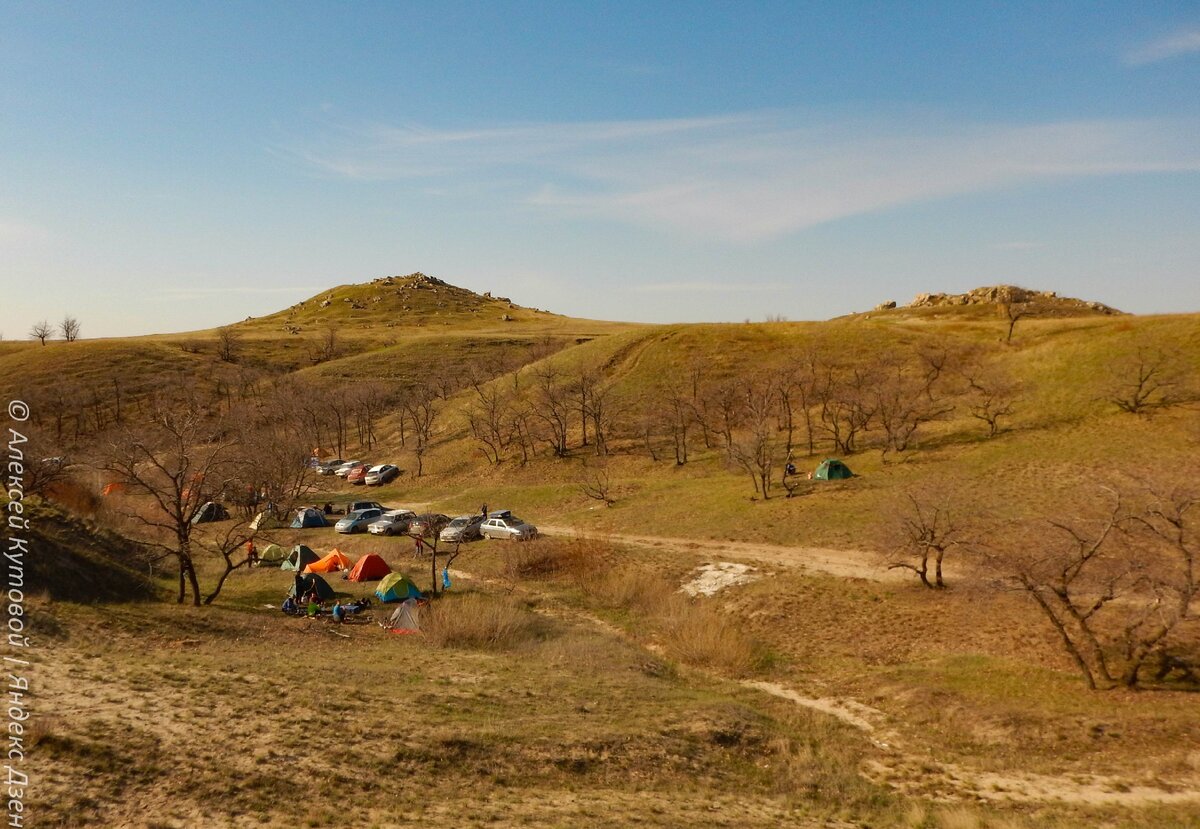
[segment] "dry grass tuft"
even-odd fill
[[[535,639],[539,632],[538,620],[532,613],[511,599],[495,596],[485,596],[477,594],[445,597],[424,612],[421,623],[429,642],[438,647],[492,650],[508,650]]]
[[[518,545],[507,555],[504,566],[505,577],[513,580],[564,577],[574,578],[584,583],[611,565],[613,557],[611,544],[604,540],[586,537],[571,538],[539,539],[529,543]]]

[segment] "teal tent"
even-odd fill
[[[321,601],[335,599],[335,593],[328,583],[320,576],[316,574],[297,574],[294,583],[289,595],[301,599],[314,589]]]
[[[410,598],[418,599],[423,598],[423,594],[407,576],[401,573],[391,573],[382,579],[375,594],[381,601],[386,602],[403,601]]]
[[[302,571],[310,564],[319,560],[320,557],[308,547],[304,545],[296,545],[281,566],[281,570],[293,570],[298,572]]]
[[[814,480],[831,480],[848,479],[854,476],[849,467],[840,460],[836,459],[825,459],[818,467],[813,476]]]

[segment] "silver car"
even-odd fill
[[[489,514],[489,518],[480,524],[480,533],[484,538],[495,539],[529,540],[537,536],[538,532],[536,527],[524,521],[507,511],[497,513],[495,512]]]
[[[357,460],[350,460],[352,461],[347,461],[338,466],[333,470],[333,474],[342,478],[346,478],[349,473],[353,468],[362,464],[364,462]]]
[[[481,513],[459,516],[453,519],[441,532],[439,536],[440,540],[446,542],[464,542],[475,539],[481,538],[480,527],[484,519]]]
[[[335,530],[340,533],[349,534],[365,531],[370,523],[378,519],[382,514],[382,510],[377,508],[369,508],[350,512],[335,524]]]
[[[371,534],[389,536],[406,532],[411,521],[417,517],[414,511],[406,509],[394,509],[380,515],[367,528]]]

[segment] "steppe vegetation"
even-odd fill
[[[1195,597],[1200,443],[1200,327],[1196,316],[1128,317],[1055,302],[898,308],[818,323],[634,326],[567,319],[415,276],[335,289],[273,316],[213,331],[130,340],[34,344],[0,351],[0,385],[32,404],[31,440],[52,463],[40,469],[45,524],[84,520],[105,540],[79,566],[124,578],[154,568],[158,601],[85,603],[73,595],[49,595],[35,616],[47,699],[65,700],[38,716],[45,825],[146,826],[398,825],[412,814],[437,824],[1001,827],[1030,826],[1195,826],[1200,803],[1200,722],[1195,715],[1200,629]],[[423,637],[284,618],[276,611],[288,574],[244,567],[239,546],[247,539],[381,554],[427,588],[431,571],[402,539],[324,536],[320,530],[248,530],[256,512],[353,497],[301,470],[311,450],[398,462],[406,474],[369,495],[387,504],[474,513],[482,503],[519,509],[550,536],[528,544],[467,544],[454,561],[456,585],[424,612]],[[700,565],[731,559],[750,565],[755,577],[705,598],[678,592]],[[821,483],[805,477],[826,455],[843,458],[857,477]],[[231,520],[192,528],[190,517],[211,497],[231,505]],[[369,588],[337,582],[351,596]]]

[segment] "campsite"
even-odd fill
[[[1200,829],[1200,3],[1170,3],[414,2],[99,3],[0,3],[0,478],[6,796],[0,824],[51,829]]]
[[[432,825],[526,823],[955,827],[1192,826],[1197,802],[1194,629],[1185,618],[1121,685],[1119,653],[1079,663],[1030,594],[1006,574],[1031,536],[1058,545],[1052,505],[1101,522],[1111,492],[1145,532],[1120,531],[1121,548],[1171,560],[1152,529],[1172,503],[1189,534],[1187,500],[1188,482],[1177,475],[1196,454],[1195,410],[1180,397],[1155,407],[1153,418],[1122,411],[1087,366],[1118,361],[1147,339],[1166,344],[1193,378],[1200,361],[1195,318],[1057,314],[1024,321],[1014,344],[994,344],[1003,323],[971,306],[948,319],[917,309],[817,324],[631,328],[546,352],[517,350],[529,363],[487,384],[437,392],[397,376],[376,416],[371,446],[331,429],[340,396],[325,398],[330,420],[306,421],[301,411],[279,432],[280,406],[228,451],[203,442],[187,418],[162,421],[199,447],[176,472],[189,542],[187,560],[171,544],[142,462],[112,435],[132,434],[133,420],[71,443],[77,461],[50,480],[30,515],[38,546],[67,567],[38,577],[30,627],[54,649],[38,666],[46,694],[62,702],[35,718],[35,760],[51,825],[138,826],[148,810],[162,826],[312,825],[394,825],[397,811],[417,811]],[[911,371],[935,354],[945,377],[913,398],[946,414],[912,421],[905,445],[877,419],[860,428],[814,409],[771,410],[769,441],[758,442],[753,393],[759,378],[787,376],[789,355],[851,354],[865,366],[881,343],[909,350]],[[549,413],[530,444],[486,430],[481,406],[515,377],[530,397],[504,401],[510,411],[554,412],[580,376],[611,413],[556,433]],[[993,436],[977,391],[948,372],[952,360],[981,384],[980,351],[1022,386]],[[673,413],[645,420],[676,393],[661,375],[698,348],[710,355],[682,434]],[[352,455],[394,459],[405,474],[370,490],[315,470],[315,462]],[[296,807],[279,802],[274,781],[283,762],[322,782]],[[732,381],[749,394],[726,440],[715,406]],[[481,536],[437,529],[454,515],[462,527],[506,520],[537,531]],[[103,374],[111,344],[82,342],[71,359]],[[339,532],[334,524],[361,514],[381,515],[380,531]],[[412,437],[419,399],[438,412],[425,442]],[[366,329],[358,353],[339,359],[351,376],[375,348]],[[283,354],[264,331],[246,363]],[[363,381],[307,378],[349,394]],[[314,455],[316,430],[345,442]],[[169,354],[169,339],[128,345]],[[1106,618],[1139,598],[1134,584]],[[418,275],[399,284],[451,288]],[[43,421],[38,440],[54,441],[53,421]],[[67,688],[84,685],[92,696],[67,698]],[[181,405],[157,394],[145,407]],[[1151,457],[1159,479],[1139,477]]]

